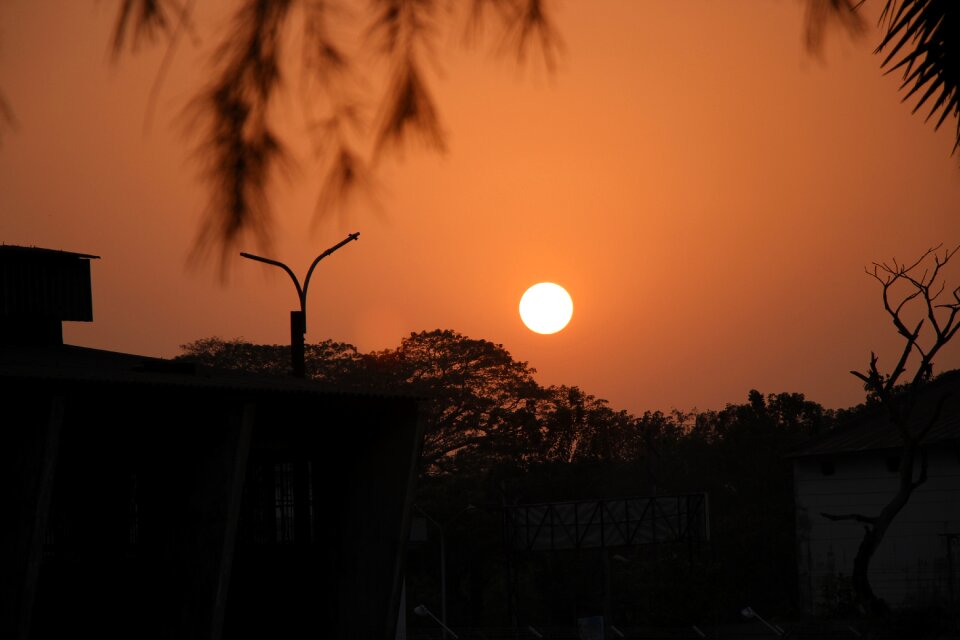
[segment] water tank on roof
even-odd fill
[[[93,321],[90,260],[99,256],[31,247],[0,245],[0,344],[62,344],[62,321]]]

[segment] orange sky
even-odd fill
[[[833,408],[859,402],[863,391],[848,370],[865,366],[873,349],[889,367],[899,345],[880,305],[879,288],[862,270],[873,260],[914,257],[933,244],[960,244],[960,161],[950,157],[952,123],[937,134],[899,100],[898,79],[879,72],[875,31],[857,43],[836,33],[820,60],[802,48],[802,4],[793,0],[649,2],[639,0],[558,2],[554,11],[566,50],[554,75],[451,42],[440,48],[442,62],[432,83],[448,134],[448,154],[435,157],[410,148],[402,161],[382,167],[381,213],[360,209],[347,218],[309,224],[320,180],[309,162],[273,190],[277,222],[273,255],[303,272],[313,257],[354,230],[362,237],[320,265],[310,289],[308,339],[337,338],[367,350],[396,346],[407,332],[445,327],[499,343],[537,369],[542,384],[574,384],[627,410],[713,408],[745,400],[748,390],[800,392]],[[0,146],[0,242],[94,253],[94,324],[68,324],[64,337],[75,344],[168,357],[183,343],[211,335],[286,344],[289,312],[297,304],[285,274],[238,258],[224,286],[211,270],[189,270],[185,263],[205,196],[190,157],[193,142],[176,116],[198,87],[197,76],[216,37],[201,28],[202,43],[181,47],[160,94],[154,124],[144,131],[149,95],[162,51],[149,51],[110,67],[106,50],[115,4],[89,1],[5,0],[0,6],[0,85],[20,123]],[[543,279],[561,283],[574,296],[575,316],[566,330],[551,337],[533,334],[521,325],[516,306],[525,288]],[[960,342],[938,360],[940,369],[960,367]],[[295,95],[283,103],[297,132]],[[220,24],[224,17],[210,10],[200,24]]]

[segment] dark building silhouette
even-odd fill
[[[333,393],[304,380],[266,378],[205,370],[190,364],[61,344],[61,320],[92,320],[89,255],[0,245],[0,499],[5,508],[0,533],[0,638],[283,638],[288,637],[393,638],[400,599],[403,546],[408,536],[413,482],[423,431],[417,399]]]
[[[863,536],[864,524],[853,520],[832,520],[822,514],[852,514],[877,515],[898,491],[902,437],[880,406],[839,429],[835,429],[809,441],[790,455],[793,462],[800,603],[806,613],[820,614],[849,608],[854,600],[852,580],[853,563]],[[916,433],[927,422],[939,400],[946,398],[941,412],[921,445],[914,477],[919,477],[920,457],[926,458],[928,475],[893,521],[872,558],[869,573],[872,590],[894,608],[939,606],[954,610],[960,603],[960,484],[960,371],[951,371],[929,384],[921,393],[909,428]]]

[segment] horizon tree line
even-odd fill
[[[764,514],[750,514],[766,523],[765,533],[779,532],[784,550],[792,539],[792,502],[790,468],[782,458],[789,449],[864,412],[882,412],[902,437],[898,489],[878,513],[820,514],[827,519],[857,521],[865,528],[854,562],[852,579],[856,609],[865,614],[882,615],[888,607],[870,588],[869,565],[890,526],[928,476],[924,437],[940,419],[948,394],[935,398],[933,411],[919,422],[915,415],[920,397],[934,380],[934,360],[960,331],[960,286],[947,288],[946,267],[960,247],[942,250],[939,244],[911,262],[877,262],[866,272],[880,285],[883,308],[902,340],[902,349],[889,373],[882,371],[877,354],[872,352],[867,370],[850,372],[864,383],[866,402],[846,410],[831,411],[797,393],[763,394],[751,389],[746,405],[728,404],[723,410],[662,413],[647,411],[639,418],[577,388],[563,385],[543,387],[534,380],[534,368],[514,360],[501,344],[469,338],[449,329],[412,333],[396,348],[362,354],[353,345],[329,341],[307,346],[306,356],[313,379],[338,388],[361,392],[402,392],[428,399],[428,423],[420,462],[425,486],[456,476],[475,478],[480,485],[504,473],[514,478],[535,468],[542,478],[552,477],[549,468],[625,464],[641,471],[613,481],[621,495],[656,493],[664,485],[674,492],[712,487],[720,514],[737,514],[743,501],[724,499],[746,489],[764,505]],[[210,338],[183,345],[183,358],[214,366],[278,375],[286,373],[286,348]],[[539,485],[537,500],[571,499],[579,490],[560,475]],[[486,502],[499,491],[500,501],[529,499],[530,483],[524,490],[507,491],[507,480],[501,476],[499,488],[487,487]],[[597,497],[611,494],[603,471],[585,483],[580,475],[579,492],[588,486]],[[779,520],[767,521],[769,513],[779,513]],[[714,467],[715,457],[730,467]],[[555,495],[564,486],[569,495]]]

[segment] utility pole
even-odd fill
[[[243,257],[281,268],[291,277],[298,295],[301,309],[290,311],[291,350],[291,364],[294,376],[304,378],[306,374],[305,367],[306,302],[309,283],[316,267],[321,260],[350,242],[359,238],[359,231],[348,235],[344,240],[329,248],[315,258],[308,270],[302,287],[297,277],[287,265],[279,261],[244,252],[239,253]]]

